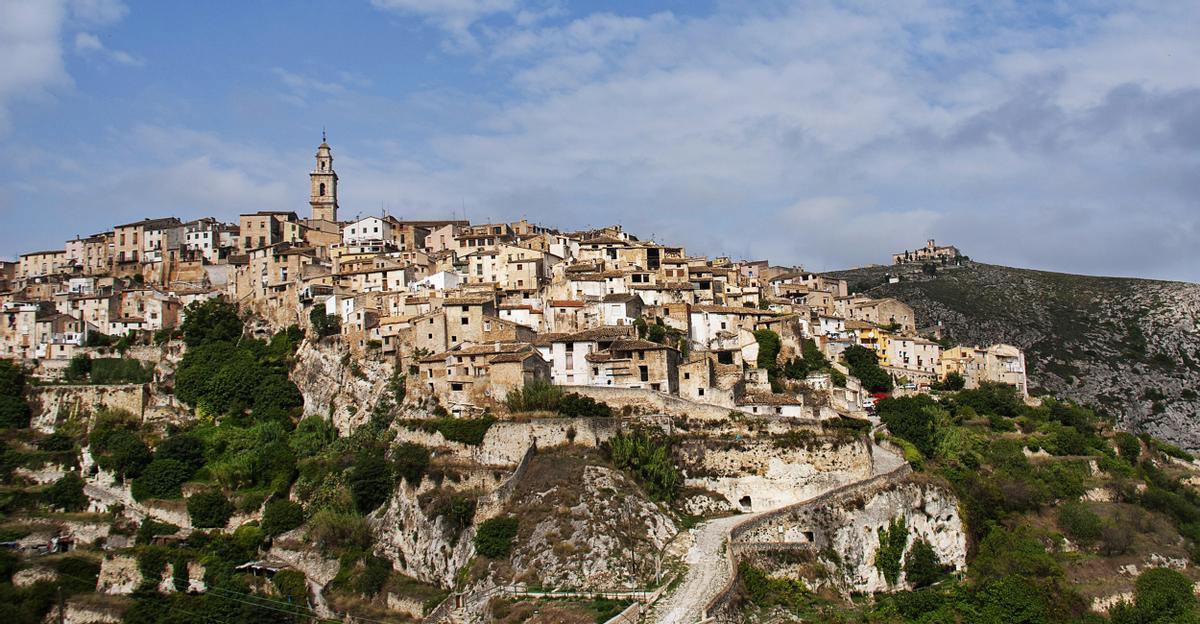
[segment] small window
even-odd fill
[[[325,183],[320,183],[319,186],[319,196],[325,196],[326,194],[326,187]]]

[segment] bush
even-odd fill
[[[657,439],[642,430],[628,433],[618,433],[609,440],[607,446],[612,461],[618,468],[630,471],[643,485],[652,498],[659,500],[673,500],[682,481],[680,474],[673,461],[669,441],[665,439]]]
[[[396,476],[402,479],[411,486],[419,484],[429,463],[431,453],[424,446],[413,443],[402,443],[394,449],[392,460]]]
[[[1118,432],[1114,437],[1117,450],[1120,457],[1132,464],[1136,465],[1140,456],[1141,450],[1141,441],[1134,435],[1127,432]]]
[[[336,432],[331,424],[322,418],[315,416],[310,416],[301,420],[291,434],[288,440],[288,445],[298,458],[304,458],[314,456],[337,437]]]
[[[205,449],[203,440],[191,433],[179,433],[165,438],[154,450],[154,459],[173,459],[187,466],[194,471],[205,465]]]
[[[92,361],[90,356],[84,353],[73,356],[67,368],[64,372],[64,379],[69,382],[75,383],[85,380],[90,373]]]
[[[118,478],[130,478],[139,476],[152,459],[150,450],[135,433],[127,429],[110,429],[98,420],[98,424],[93,430],[90,447],[93,456],[98,466],[102,469],[114,472]]]
[[[144,365],[140,360],[120,358],[99,358],[91,361],[90,370],[90,382],[96,385],[134,383],[147,383],[153,380],[154,367],[150,365]]]
[[[371,450],[360,456],[354,465],[349,478],[349,482],[356,509],[362,514],[368,514],[390,498],[394,484],[391,467],[385,459],[381,450]]]
[[[19,365],[9,360],[0,360],[0,428],[28,428],[31,416],[31,410],[23,395],[26,384],[25,374]]]
[[[1179,572],[1165,568],[1152,568],[1146,570],[1139,575],[1135,583],[1134,604],[1120,603],[1110,611],[1112,624],[1131,624],[1179,622],[1195,622],[1197,617],[1196,608],[1196,600],[1190,579]]]
[[[232,504],[224,494],[216,489],[197,493],[188,498],[187,503],[188,512],[194,526],[200,528],[221,528],[226,526],[233,512]]]
[[[808,590],[803,581],[770,577],[763,571],[745,562],[741,562],[738,566],[737,574],[747,598],[752,604],[764,608],[768,608],[779,605],[794,609],[801,607],[808,594]]]
[[[466,418],[462,419],[446,417],[431,419],[406,421],[404,425],[421,430],[440,433],[448,440],[474,446],[480,445],[495,419],[489,416],[479,418]]]
[[[308,526],[308,534],[310,539],[320,548],[328,550],[344,550],[352,548],[365,549],[372,545],[373,539],[370,529],[365,520],[359,516],[344,514],[328,510],[320,510],[311,517]]]
[[[41,500],[49,506],[68,512],[77,512],[86,509],[88,504],[88,499],[84,493],[84,481],[76,472],[69,472],[59,479],[41,495]]]
[[[1086,546],[1093,544],[1100,538],[1103,525],[1100,518],[1083,504],[1076,502],[1070,502],[1060,508],[1058,519],[1060,527],[1067,536],[1081,545]]]
[[[882,527],[878,529],[879,545],[874,557],[874,566],[882,574],[889,585],[894,585],[898,582],[901,569],[901,560],[905,551],[908,535],[907,526],[903,517],[898,517],[892,521],[886,529]]]
[[[135,500],[179,498],[181,494],[181,485],[189,479],[193,472],[184,464],[176,460],[167,459],[152,461],[138,477],[133,480],[131,492]]]
[[[277,571],[271,581],[281,596],[285,597],[290,603],[304,605],[308,604],[308,590],[305,573],[291,568]]]
[[[180,326],[180,331],[187,346],[194,347],[213,342],[236,342],[241,338],[243,331],[243,323],[239,316],[237,306],[220,298],[211,298],[206,300],[193,302],[184,309],[184,319]]]
[[[511,551],[513,539],[516,537],[519,526],[517,518],[508,517],[499,517],[487,520],[480,525],[474,539],[476,550],[479,554],[491,558],[507,557]]]
[[[317,337],[326,337],[340,333],[340,316],[336,315],[327,315],[322,307],[314,307],[311,311],[309,317],[312,328]]]
[[[267,504],[264,511],[261,527],[268,536],[275,536],[299,527],[304,521],[303,507],[298,503],[285,499],[277,499]]]
[[[920,394],[914,396],[895,398],[886,398],[878,402],[877,412],[890,433],[909,441],[926,457],[933,457],[937,447],[935,413],[938,404],[926,394]]]
[[[893,384],[890,375],[879,366],[877,355],[873,350],[857,345],[852,345],[843,352],[842,356],[852,375],[860,380],[864,388],[872,392],[888,392],[892,390]]]
[[[947,573],[947,567],[942,564],[932,546],[925,539],[915,539],[906,555],[903,567],[906,579],[915,589],[931,585],[941,579]]]
[[[37,449],[49,452],[62,452],[73,451],[75,444],[73,438],[65,434],[57,431],[37,442]]]

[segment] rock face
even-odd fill
[[[595,453],[577,448],[562,448],[541,454],[533,459],[509,505],[508,513],[520,521],[519,533],[507,566],[510,570],[496,574],[511,574],[511,578],[496,578],[496,583],[523,582],[543,587],[587,591],[613,590],[648,586],[655,578],[655,557],[677,532],[675,525],[659,505],[647,499],[642,490],[623,473],[598,464]]]
[[[727,440],[696,439],[684,442],[680,451],[681,465],[687,476],[685,485],[706,490],[723,496],[731,508],[746,512],[766,511],[801,501],[841,485],[868,477],[873,472],[870,448],[865,439],[849,440],[816,440],[811,444],[781,449],[771,437],[761,439]]]
[[[1200,401],[1200,284],[1135,279],[1092,277],[1027,270],[969,262],[961,268],[939,269],[937,276],[923,276],[919,266],[900,269],[901,282],[885,284],[884,274],[897,268],[875,267],[832,273],[871,297],[894,297],[913,307],[920,327],[942,324],[946,334],[960,344],[979,345],[1003,342],[1025,349],[1030,388],[1111,410],[1124,428],[1146,432],[1192,450],[1200,450],[1200,428],[1195,427]]]
[[[751,551],[760,546],[765,550],[777,550],[779,544],[793,545],[801,551],[816,554],[823,566],[833,572],[827,579],[805,578],[812,585],[830,583],[842,593],[873,593],[907,588],[907,582],[902,572],[897,585],[890,585],[875,565],[875,557],[880,545],[879,529],[886,529],[896,520],[902,518],[907,529],[905,553],[918,538],[927,541],[943,564],[958,570],[966,569],[966,538],[956,499],[950,491],[938,486],[910,481],[892,482],[884,481],[879,486],[849,495],[832,495],[800,510],[766,522],[739,536],[739,546]],[[776,574],[786,575],[788,570],[768,570]],[[837,553],[834,559],[826,553]]]
[[[341,435],[347,435],[368,420],[371,410],[385,391],[394,371],[392,365],[385,362],[351,357],[348,346],[341,342],[317,342],[305,340],[296,354],[296,363],[291,376],[304,398],[304,416],[318,416],[330,419]]]

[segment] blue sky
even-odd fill
[[[819,270],[876,262],[934,236],[983,261],[1073,272],[1200,280],[1200,37],[1200,6],[1190,3],[896,2],[571,2],[556,0],[370,0],[188,3],[105,0],[0,0],[0,164],[11,178],[0,196],[0,254],[10,257],[147,216],[215,216],[232,222],[241,211],[307,208],[307,174],[322,126],[327,127],[341,181],[342,216],[381,212],[412,218],[531,219],[565,229],[619,222],[642,236],[686,245],[690,252],[797,263]]]

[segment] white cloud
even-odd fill
[[[144,66],[144,62],[128,53],[120,50],[113,50],[106,48],[98,36],[88,32],[78,32],[75,37],[75,51],[86,56],[103,58],[120,64],[135,67]]]
[[[0,66],[0,132],[6,130],[11,124],[9,107],[15,99],[44,97],[51,89],[69,86],[71,81],[64,68],[59,43],[59,33],[65,14],[64,8],[60,2],[36,0],[14,0],[0,3],[0,57],[5,61]]]
[[[774,9],[736,5],[709,17],[590,15],[556,25],[514,29],[492,39],[481,56],[493,71],[508,71],[518,92],[480,122],[483,131],[444,130],[432,140],[438,174],[448,176],[444,205],[481,204],[483,212],[521,207],[527,213],[570,228],[601,215],[708,252],[758,256],[769,248],[775,261],[810,263],[815,269],[885,260],[893,249],[912,248],[931,236],[952,241],[977,258],[1064,270],[1196,277],[1200,188],[1193,174],[1200,161],[1200,76],[1186,65],[1200,55],[1200,11],[1173,6],[1123,14],[1106,9],[989,7],[986,14],[933,0],[849,7],[817,2]],[[859,198],[834,210],[825,226],[796,218],[812,212],[814,198]]]

